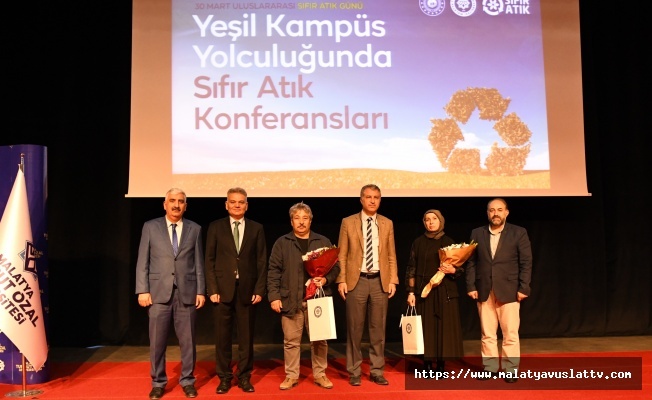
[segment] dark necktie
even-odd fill
[[[239,250],[240,242],[239,244],[240,239],[239,234],[239,226],[240,222],[235,220],[234,225],[233,233],[236,250],[239,254]]]
[[[372,234],[372,219],[370,216],[367,220],[367,228],[366,247],[366,266],[367,272],[371,272],[373,265],[373,257]]]
[[[239,228],[240,222],[238,221],[234,221],[234,226],[233,233],[236,251],[239,255],[240,237]],[[236,279],[239,279],[239,272],[236,264]]]
[[[176,257],[178,253],[178,239],[176,229],[177,224],[172,224],[172,244],[174,256]]]

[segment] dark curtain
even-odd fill
[[[3,83],[5,99],[4,127],[0,145],[37,144],[48,146],[49,209],[50,321],[49,342],[51,346],[87,346],[105,344],[147,345],[147,313],[137,305],[134,284],[136,255],[142,222],[164,214],[161,199],[127,199],[129,158],[130,102],[131,1],[118,1],[109,3],[45,3],[29,9],[29,17],[21,4],[8,5],[14,28],[4,50],[6,70]],[[588,0],[580,2],[587,177],[590,197],[509,197],[510,222],[527,227],[533,247],[534,263],[531,298],[522,304],[521,336],[530,337],[652,335],[652,266],[649,239],[643,230],[650,226],[652,197],[646,187],[652,175],[649,132],[649,35],[643,13],[623,6],[618,10]],[[446,230],[454,239],[467,242],[471,229],[486,223],[486,198],[432,198],[383,198],[380,213],[394,220],[400,277],[403,281],[411,241],[422,232],[421,216],[428,208],[440,208],[446,219]],[[288,208],[301,199],[314,209],[313,229],[336,242],[342,218],[361,210],[356,192],[349,198],[252,198],[247,216],[265,225],[269,249],[277,237],[290,231]],[[206,227],[212,220],[225,216],[223,198],[190,198],[186,217]],[[264,301],[258,311],[257,343],[282,343],[280,320]],[[387,341],[400,341],[399,317],[405,310],[405,292],[401,283],[397,296],[391,300],[387,326]],[[479,325],[475,304],[463,296],[461,310],[465,339],[479,339]],[[212,344],[212,322],[207,307],[199,315],[199,342]],[[345,340],[344,303],[336,297],[338,341]]]

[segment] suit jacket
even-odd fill
[[[234,296],[236,284],[236,271],[239,276],[239,299],[242,304],[250,304],[254,294],[264,297],[266,288],[267,262],[266,242],[263,227],[260,223],[245,218],[245,225],[240,252],[237,254],[229,216],[212,222],[209,226],[207,234],[205,264],[208,296],[215,294],[220,294],[220,302],[232,302]]]
[[[491,257],[490,238],[491,234],[488,225],[474,229],[471,234],[471,239],[478,243],[476,250],[466,264],[466,276],[467,292],[478,291],[478,301],[482,302],[487,301],[490,291],[493,290],[498,301],[504,303],[517,302],[517,291],[530,296],[530,286],[532,266],[532,258],[531,245],[526,229],[512,224],[506,223],[502,231],[494,257]]]
[[[340,250],[339,254],[340,272],[336,283],[346,282],[348,290],[353,290],[359,281],[364,258],[364,246],[362,229],[361,214],[357,213],[343,219],[339,235],[338,246]],[[398,285],[399,281],[398,277],[393,225],[391,220],[378,214],[376,219],[379,233],[379,262],[381,283],[384,291],[389,293],[389,283]]]
[[[174,256],[165,216],[145,222],[143,226],[136,269],[136,294],[145,293],[151,293],[153,303],[165,303],[171,299],[175,277],[179,295],[184,304],[195,304],[197,295],[205,295],[204,258],[202,242],[201,227],[194,222],[184,218],[177,257]]]

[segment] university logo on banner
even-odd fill
[[[18,173],[4,211],[0,224],[0,330],[10,339],[36,371],[40,370],[47,358],[48,351],[38,278],[36,261],[41,253],[33,245],[26,186],[23,171],[19,168]]]

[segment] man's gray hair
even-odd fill
[[[178,188],[172,188],[167,191],[165,198],[168,199],[170,195],[181,194],[184,196],[184,200],[187,197],[185,192],[182,189]]]
[[[311,221],[313,219],[313,215],[310,207],[306,204],[302,202],[300,202],[291,206],[289,210],[290,219],[292,220],[295,214],[300,211],[305,211],[309,216]]]
[[[236,193],[241,194],[245,196],[245,198],[247,197],[247,193],[244,188],[238,187],[235,187],[228,189],[227,194],[227,198],[229,194]]]
[[[362,198],[364,195],[364,191],[367,189],[371,189],[375,191],[378,191],[380,195],[381,191],[380,189],[377,185],[373,184],[368,184],[364,186],[363,186],[360,191],[360,197]]]

